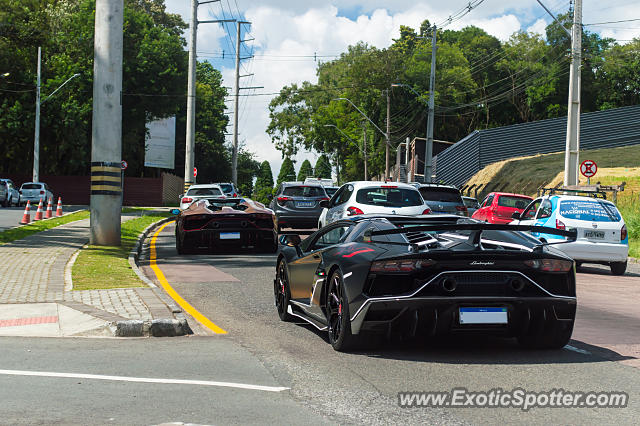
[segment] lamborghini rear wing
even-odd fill
[[[532,232],[562,236],[569,238],[559,243],[575,242],[577,238],[577,230],[561,230],[553,228],[539,226],[525,225],[494,224],[480,223],[465,223],[463,224],[451,224],[423,225],[411,226],[393,229],[381,230],[366,230],[364,234],[364,242],[371,242],[371,237],[378,235],[404,234],[412,232],[433,232],[456,231],[472,231],[467,241],[475,247],[480,247],[481,235],[483,231],[509,231]],[[551,243],[541,243],[538,246],[550,245]],[[383,243],[383,241],[374,241]]]

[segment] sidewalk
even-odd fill
[[[173,318],[172,312],[156,293],[159,289],[140,288],[76,291],[65,289],[65,268],[70,259],[89,239],[89,219],[67,224],[0,246],[0,336],[63,336],[96,335],[113,336],[117,321],[136,320],[147,320]],[[134,214],[121,216],[123,221],[138,217]]]

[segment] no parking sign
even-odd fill
[[[587,178],[591,178],[592,177],[596,174],[597,170],[597,165],[594,161],[590,160],[585,160],[581,163],[580,168],[580,170],[581,174]]]

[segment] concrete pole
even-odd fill
[[[364,164],[364,180],[367,181],[368,179],[368,168],[367,147],[366,126],[363,122],[363,144]]]
[[[396,148],[396,181],[399,182],[400,180],[400,173],[401,157],[402,143],[399,143],[397,147]]]
[[[390,159],[390,94],[388,88],[386,92],[387,104],[387,109],[386,132],[386,141],[385,162],[385,180],[389,179]]]
[[[41,47],[38,47],[37,74],[36,99],[35,124],[34,145],[34,155],[32,177],[32,182],[39,182],[39,161],[40,139],[40,121],[41,87]]]
[[[570,70],[567,127],[566,140],[564,184],[565,186],[578,184],[579,150],[580,97],[581,51],[581,38],[582,0],[576,0],[574,6],[574,13],[572,31],[571,62]]]
[[[232,159],[232,178],[233,182],[237,187],[237,172],[238,150],[238,131],[239,109],[239,98],[240,58],[241,28],[241,23],[237,22],[236,58],[235,65],[235,85],[234,92],[235,96],[234,103],[234,117],[233,136]]]
[[[185,194],[191,185],[195,183],[195,179],[193,175],[195,164],[195,121],[196,107],[195,103],[196,99],[196,59],[197,29],[198,23],[197,18],[198,4],[198,0],[191,0],[191,12],[190,31],[189,54],[188,77],[187,110],[186,134],[185,157],[184,186]]]
[[[94,51],[94,72],[92,129],[90,223],[90,243],[94,245],[120,246],[121,242],[120,216],[122,201],[121,175],[122,107],[121,101],[122,93],[123,29],[123,0],[96,0]]]
[[[425,154],[424,173],[424,180],[427,184],[431,182],[432,170],[433,142],[434,120],[435,83],[436,56],[437,48],[437,41],[436,37],[437,31],[437,27],[434,25],[432,29],[432,51],[430,77],[429,91],[430,93],[428,107],[428,113],[427,134]]]

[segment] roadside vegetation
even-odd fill
[[[124,222],[121,228],[121,246],[89,246],[81,251],[77,258],[72,270],[73,290],[85,290],[142,287],[147,286],[137,276],[131,268],[128,261],[128,254],[134,246],[140,234],[148,226],[170,215],[168,214],[161,215],[156,214],[144,216]]]
[[[629,234],[630,243],[629,248],[629,256],[640,259],[640,145],[626,147],[581,151],[580,158],[594,160],[598,165],[598,171],[595,177],[590,180],[592,184],[599,183],[606,185],[618,185],[626,181],[625,191],[619,193],[617,205],[625,221]],[[467,184],[483,185],[483,189],[478,194],[479,202],[489,191],[501,191],[519,193],[536,197],[539,187],[553,187],[563,182],[564,152],[557,153],[515,158],[494,163],[487,166],[470,179]],[[580,176],[580,184],[586,184],[586,178]]]
[[[88,219],[89,217],[89,211],[83,210],[60,217],[34,222],[28,225],[9,229],[0,232],[0,244],[4,244],[13,241],[21,239],[42,231],[48,230],[67,223],[79,220]]]

